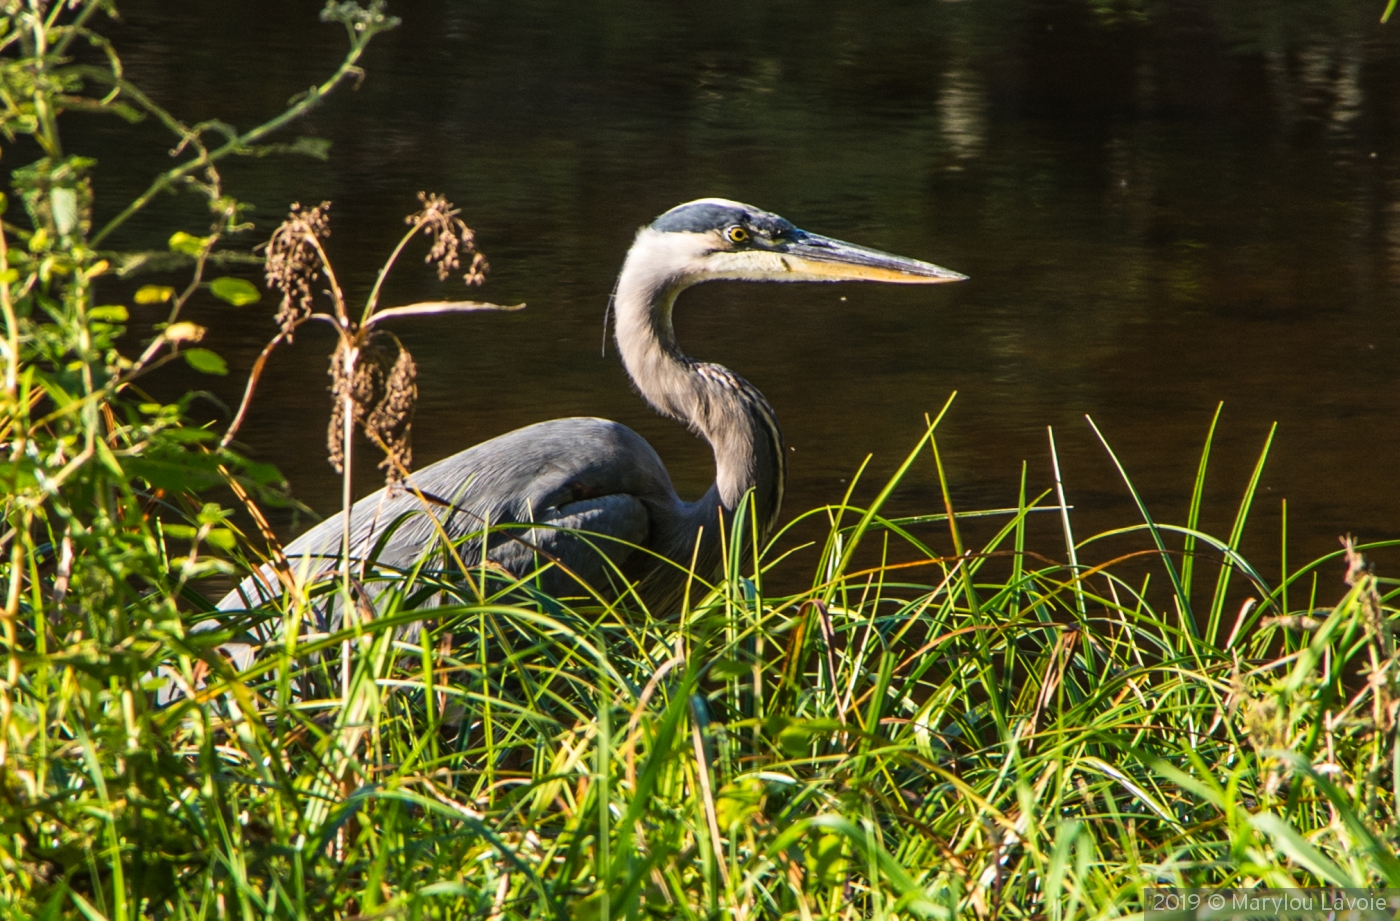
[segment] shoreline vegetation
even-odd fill
[[[1099,535],[1079,535],[1056,468],[1056,489],[1010,496],[1002,509],[955,510],[938,451],[939,412],[888,482],[857,474],[839,501],[796,515],[768,545],[728,557],[718,580],[698,572],[680,611],[646,611],[631,600],[555,599],[438,546],[409,572],[345,561],[328,573],[296,573],[283,562],[260,509],[287,500],[276,471],[240,456],[231,433],[188,422],[189,396],[164,404],[142,390],[143,377],[176,360],[209,375],[229,371],[180,311],[195,297],[250,309],[262,296],[252,283],[215,272],[249,258],[243,205],[224,188],[218,164],[243,155],[327,155],[322,141],[273,137],[352,78],[368,42],[397,23],[381,3],[328,2],[321,18],[344,26],[350,47],[328,79],[253,130],[183,122],[129,84],[99,28],[110,2],[6,3],[0,16],[0,122],[12,155],[33,143],[41,158],[13,171],[0,242],[0,485],[0,915],[19,918],[512,918],[1075,919],[1141,915],[1144,890],[1159,886],[1400,886],[1400,660],[1394,637],[1400,581],[1373,573],[1364,554],[1399,543],[1353,544],[1268,579],[1239,554],[1271,434],[1223,539],[1198,530],[1215,424],[1209,423],[1185,522],[1157,520],[1100,434],[1141,515]],[[94,162],[63,149],[59,119],[112,116],[175,135],[174,157],[130,205],[94,208]],[[329,319],[342,333],[333,446],[347,459],[355,424],[389,448],[391,475],[407,467],[406,416],[358,402],[355,358],[376,318],[374,295],[358,325],[338,299]],[[173,227],[167,252],[117,251],[125,221],[167,191],[206,201],[210,223],[197,234]],[[290,591],[201,631],[212,610],[198,587],[211,577],[240,577],[270,562]],[[480,275],[469,232],[445,199],[426,197],[407,234],[430,234],[439,263]],[[888,517],[884,503],[916,466],[937,470],[943,505],[920,516]],[[324,258],[283,274],[284,326],[309,316],[295,293],[331,272]],[[389,348],[362,389],[403,398],[413,381]],[[269,635],[252,667],[235,672],[217,646]],[[169,307],[163,323],[138,331],[113,297]],[[356,613],[338,633],[315,632],[314,609],[337,598]],[[1036,545],[1027,522],[1048,514],[1064,540]],[[266,251],[285,255],[320,238],[311,230]],[[181,693],[158,708],[156,690],[171,680]],[[794,530],[825,536],[800,546]]]

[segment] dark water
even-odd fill
[[[254,203],[261,237],[292,201],[334,200],[333,252],[342,278],[362,296],[422,188],[459,202],[495,269],[480,297],[531,304],[526,312],[399,324],[421,370],[415,437],[420,464],[536,419],[596,413],[632,425],[658,446],[683,494],[697,495],[713,475],[708,450],[676,425],[654,417],[630,390],[614,354],[599,356],[604,304],[634,229],[675,203],[710,194],[752,202],[818,232],[937,262],[973,276],[971,282],[929,290],[855,286],[711,286],[683,296],[676,322],[691,354],[734,367],[770,397],[792,446],[788,514],[834,499],[867,452],[877,475],[887,474],[953,389],[960,392],[939,441],[961,507],[1013,505],[1023,458],[1033,492],[1051,485],[1045,426],[1054,425],[1080,533],[1132,522],[1137,513],[1083,415],[1099,422],[1160,520],[1183,520],[1201,441],[1218,400],[1225,402],[1204,521],[1224,533],[1270,423],[1280,423],[1246,548],[1274,559],[1281,499],[1288,499],[1292,559],[1328,552],[1346,530],[1368,539],[1400,537],[1397,405],[1400,401],[1400,25],[1379,26],[1380,0],[1352,2],[897,2],[580,2],[396,2],[405,24],[372,45],[359,91],[341,93],[296,131],[333,140],[331,160],[258,160],[227,167],[230,187]],[[247,128],[329,71],[343,48],[338,28],[317,23],[318,2],[127,2],[114,36],[134,80],[187,119],[217,116]],[[338,506],[338,480],[323,459],[328,336],[307,332],[274,359],[243,439],[250,452],[284,470],[298,497],[323,513]],[[169,146],[153,130],[103,125],[74,137],[100,157],[104,201],[144,185],[151,153]],[[194,310],[235,372],[244,372],[272,331],[269,304],[234,311],[204,304]],[[409,259],[392,294],[399,299],[458,295]],[[181,221],[198,231],[199,212],[169,202],[132,227],[125,244]],[[938,492],[931,462],[917,468],[897,504],[930,511]],[[236,373],[213,388],[232,402],[241,383]]]

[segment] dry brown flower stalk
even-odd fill
[[[337,330],[339,342],[330,362],[333,404],[327,442],[329,460],[338,472],[345,473],[350,433],[357,426],[386,453],[379,467],[385,470],[387,485],[398,486],[411,465],[411,421],[417,394],[417,369],[412,357],[397,337],[376,327],[380,321],[453,313],[521,309],[523,304],[508,307],[475,301],[430,301],[377,310],[381,287],[405,247],[422,230],[433,240],[425,261],[434,266],[441,281],[469,261],[463,280],[469,285],[481,285],[490,267],[476,247],[475,236],[452,203],[438,194],[418,193],[422,208],[404,220],[410,226],[381,268],[358,321],[352,318],[323,245],[330,232],[327,201],[309,209],[293,203],[285,221],[275,230],[266,245],[266,284],[283,295],[275,320],[281,329],[254,363],[240,408],[221,442],[228,445],[242,423],[268,356],[280,342],[291,342],[295,329],[307,320],[327,321]],[[331,310],[315,310],[316,280],[324,279]]]
[[[347,405],[351,407],[354,421],[387,455],[378,466],[385,471],[386,483],[392,486],[402,481],[403,474],[412,464],[411,423],[417,395],[416,382],[417,370],[411,354],[392,333],[374,330],[358,348],[342,342],[331,357],[329,371],[332,380],[333,408],[327,432],[328,459],[339,473],[344,470],[344,412]],[[346,347],[357,348],[351,371],[347,374]]]
[[[325,268],[321,243],[330,233],[327,213],[332,203],[324,201],[319,206],[304,210],[298,202],[292,205],[287,218],[274,232],[266,246],[265,278],[268,286],[282,292],[282,298],[275,319],[289,343],[296,325],[311,315],[314,296],[312,285]]]
[[[440,281],[459,268],[463,257],[470,256],[472,261],[463,277],[466,284],[473,286],[483,284],[490,267],[482,253],[476,250],[474,233],[458,216],[460,212],[444,196],[420,191],[417,197],[423,206],[422,210],[405,218],[406,223],[425,230],[432,236],[433,244],[424,262],[435,266]]]

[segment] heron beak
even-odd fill
[[[931,263],[899,256],[806,232],[799,232],[797,237],[774,250],[791,271],[815,281],[869,281],[908,284],[934,284],[966,280],[967,276]]]

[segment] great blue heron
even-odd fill
[[[715,482],[697,502],[680,500],[660,458],[646,441],[622,424],[596,418],[567,418],[538,423],[490,440],[413,472],[410,491],[373,493],[352,506],[352,555],[375,553],[379,565],[409,567],[442,538],[429,513],[454,540],[481,530],[484,525],[521,524],[514,532],[465,541],[458,555],[470,566],[480,562],[483,545],[488,559],[521,577],[552,561],[540,575],[540,588],[555,596],[582,594],[587,586],[604,595],[615,593],[614,572],[635,583],[638,598],[659,614],[682,594],[691,562],[704,578],[720,565],[722,529],[750,490],[762,540],[775,525],[783,497],[786,459],[783,439],[772,408],[758,390],[725,367],[692,359],[678,348],[671,323],[676,296],[692,285],[713,280],[792,282],[870,281],[924,284],[958,281],[966,276],[929,263],[896,256],[802,231],[780,216],[734,201],[710,198],[678,205],[640,230],[627,255],[614,294],[617,347],[634,386],[656,411],[684,423],[712,446],[716,468]],[[285,547],[287,558],[333,562],[341,551],[343,519],[336,514]],[[240,610],[266,592],[251,578],[219,603],[221,610]]]

